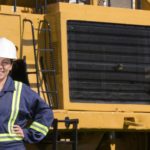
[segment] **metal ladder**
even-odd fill
[[[40,51],[44,51],[45,59],[47,56],[50,61],[50,70],[49,68],[47,64],[47,62],[44,66],[44,61],[43,57],[40,57],[40,62],[42,70],[40,71],[43,73],[43,77],[45,81],[49,81],[50,84],[50,75],[51,77],[51,78],[53,82],[53,84],[51,81],[51,83],[53,86],[53,90],[51,90],[48,88],[47,82],[45,83],[46,85],[46,89],[48,89],[50,90],[45,91],[41,91],[41,92],[46,93],[52,95],[53,99],[54,101],[55,99],[55,102],[53,101],[56,108],[58,108],[58,95],[56,79],[56,68],[54,58],[54,50],[52,45],[51,36],[51,28],[49,23],[45,20],[41,20],[39,23],[39,27],[38,31],[40,32],[40,31],[44,32],[44,48],[38,50]],[[45,40],[48,39],[48,41]],[[49,54],[49,55],[46,54],[50,53]],[[44,27],[41,26],[43,25]],[[47,52],[49,53],[46,53]]]
[[[58,144],[71,144],[72,146],[72,150],[77,150],[78,132],[77,132],[79,120],[77,119],[69,119],[69,117],[66,117],[65,120],[62,120],[54,119],[53,124],[53,130],[52,145],[52,150],[58,150]],[[65,137],[65,134],[61,134],[60,130],[58,130],[58,124],[61,124],[59,123],[64,123],[66,128],[64,131],[65,132],[70,133],[69,136]],[[68,138],[67,139],[69,138],[69,141],[63,140],[65,141],[61,141],[62,137],[64,139]],[[72,126],[71,130],[70,127],[69,129],[70,125],[72,125]]]
[[[42,93],[46,93],[47,95],[49,105],[53,108],[58,108],[58,95],[56,83],[56,69],[54,59],[54,49],[52,48],[51,33],[51,29],[49,23],[45,20],[43,20],[39,22],[39,26],[37,30],[38,30],[38,35],[40,32],[44,32],[44,48],[36,48],[36,43],[34,30],[36,30],[33,25],[33,22],[29,19],[24,19],[23,22],[23,26],[25,26],[25,23],[29,23],[31,25],[32,35],[33,50],[34,54],[35,67],[35,71],[31,72],[27,72],[28,76],[30,74],[35,74],[36,76],[36,83],[37,91],[39,95]],[[40,64],[37,62],[39,62],[38,57],[39,52],[43,52],[44,54],[44,56],[49,56],[50,60],[50,62],[51,68],[48,68],[46,64],[48,63],[44,63],[44,58],[42,57],[40,57]],[[45,89],[47,90],[41,90],[40,75],[41,72],[45,85]],[[51,90],[48,84],[50,84],[50,79],[53,86],[53,90],[52,88]],[[39,64],[41,68],[40,70],[39,68]],[[41,28],[42,24],[44,27]],[[48,40],[48,45],[47,42],[47,38]],[[49,81],[49,83],[46,82]],[[40,40],[39,38],[38,40]],[[47,55],[48,54],[50,55]]]

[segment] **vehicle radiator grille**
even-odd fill
[[[75,102],[82,102],[109,103],[150,103],[150,26],[125,25],[121,24],[79,21],[74,21],[68,20],[67,25],[68,50],[69,74],[69,85],[70,101]]]

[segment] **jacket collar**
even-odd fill
[[[12,91],[12,93],[15,89],[14,83],[13,79],[9,76],[8,76],[3,88],[2,91],[7,92],[8,91]]]

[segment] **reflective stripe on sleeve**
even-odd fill
[[[49,128],[46,126],[38,122],[35,122],[35,121],[31,124],[30,128],[31,128],[43,134],[44,135],[46,135],[48,132]]]

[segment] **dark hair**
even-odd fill
[[[12,59],[10,59],[11,64],[13,64],[14,60]]]

